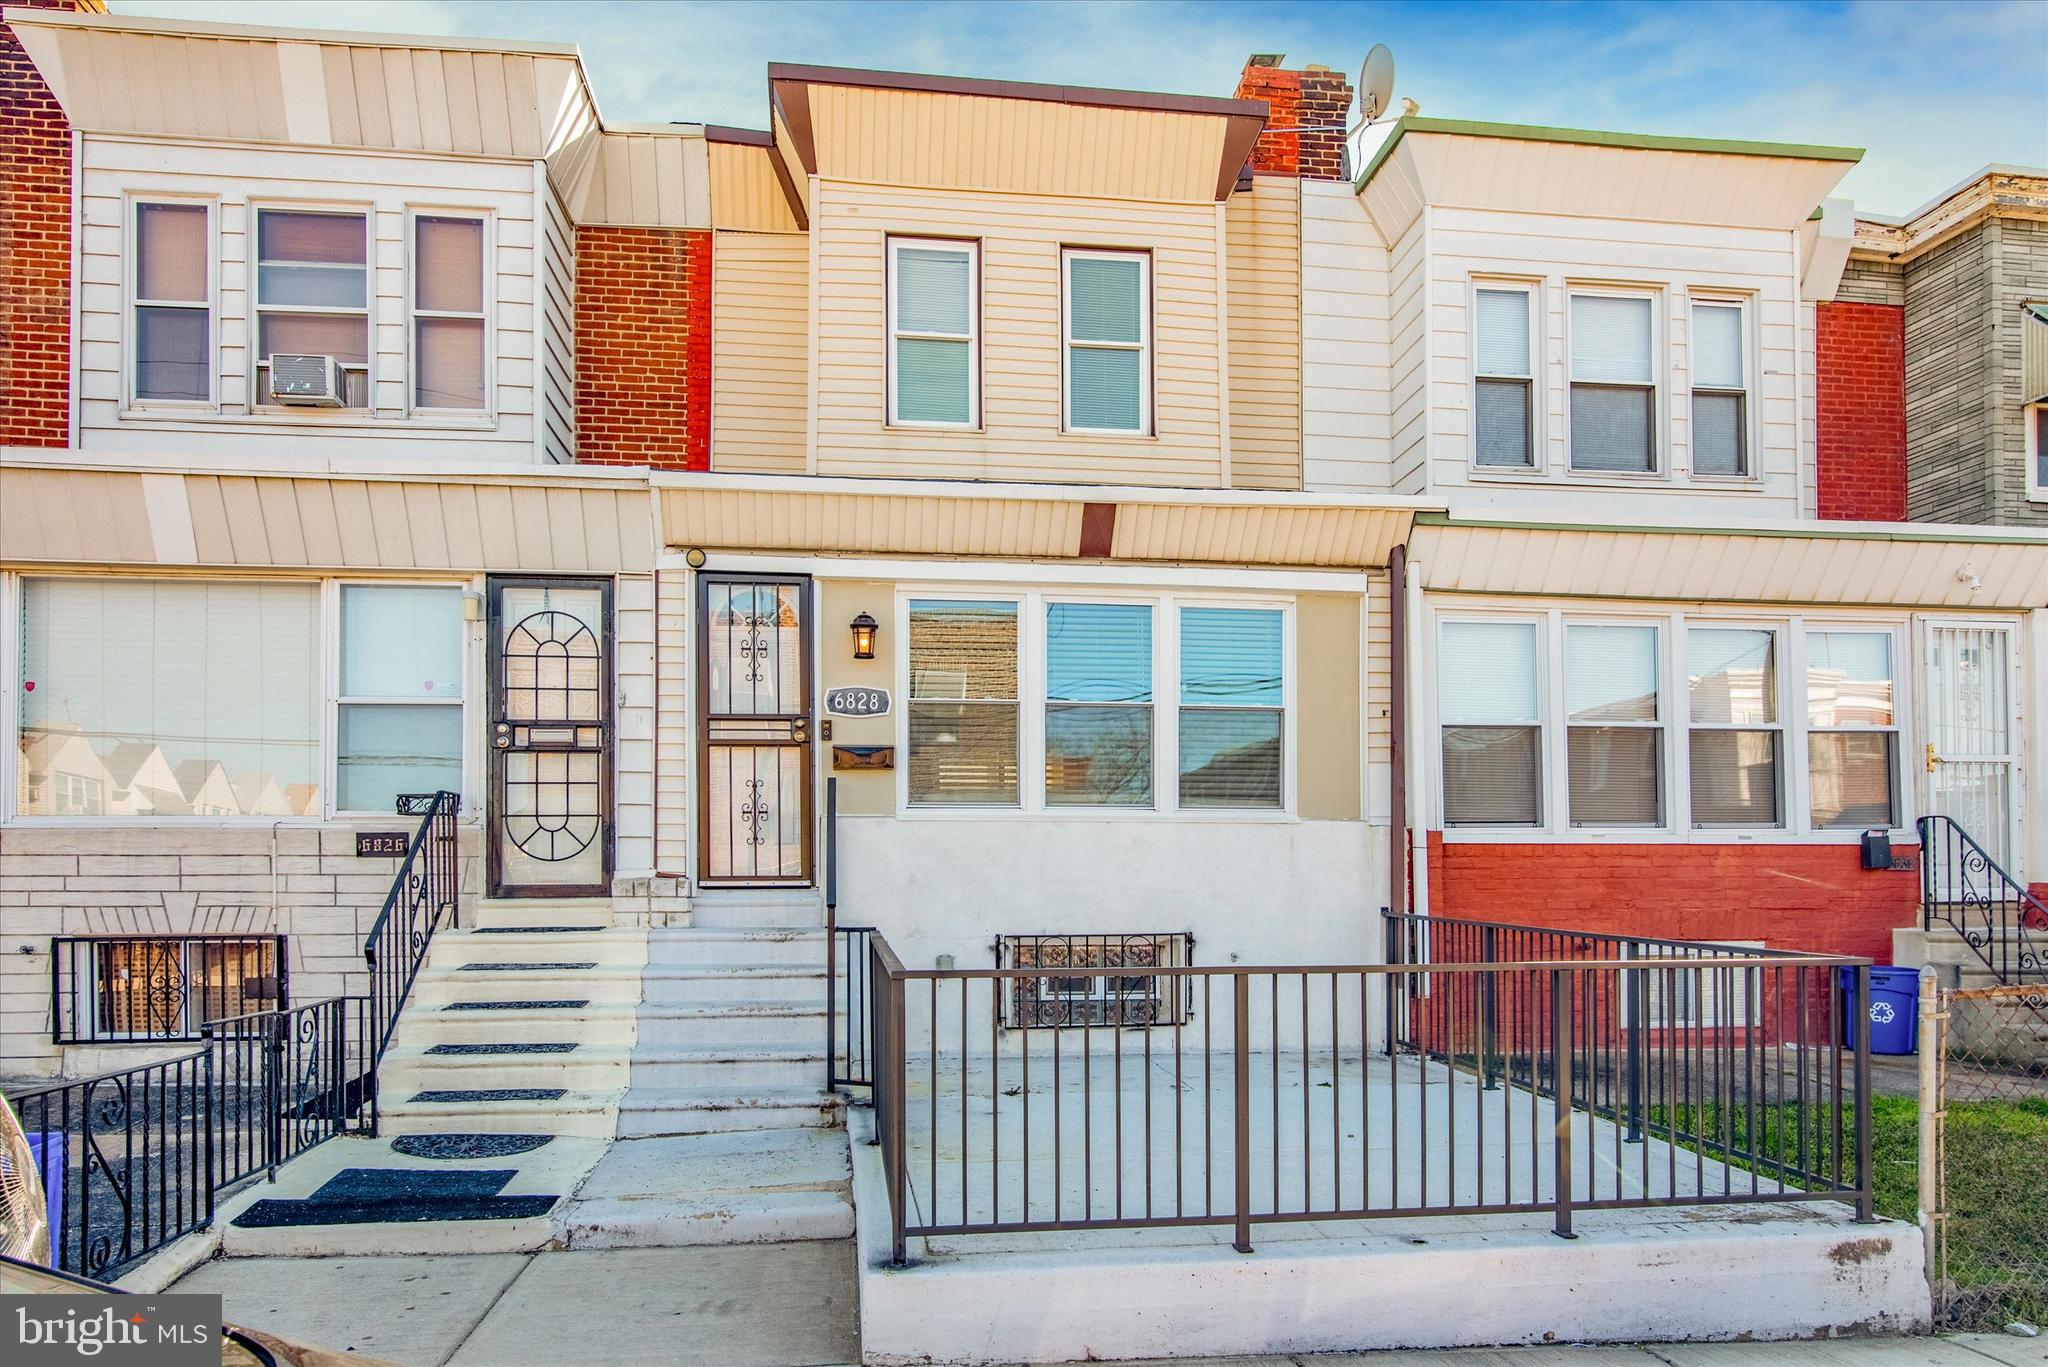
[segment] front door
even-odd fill
[[[697,595],[699,720],[699,882],[707,885],[746,886],[806,884],[810,879],[810,820],[811,756],[810,579],[806,576],[699,574]]]
[[[1929,811],[1952,818],[2012,875],[2021,876],[2014,864],[2015,814],[2012,800],[2016,742],[2013,712],[2013,656],[2011,628],[2003,625],[1929,625],[1926,630],[1927,708],[1925,764],[1928,772]]]
[[[611,584],[603,579],[533,579],[508,577],[489,580],[488,638],[490,642],[490,879],[493,896],[588,896],[608,894],[610,870]]]

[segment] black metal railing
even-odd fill
[[[1005,1031],[1002,1000],[1034,969],[907,969],[882,934],[868,936],[875,1117],[897,1260],[912,1236],[1202,1225],[1233,1227],[1236,1247],[1250,1252],[1253,1225],[1277,1222],[1542,1212],[1569,1238],[1575,1211],[1827,1199],[1870,1211],[1867,959],[1779,953],[1703,958],[1690,954],[1464,963],[1441,959],[1442,941],[1424,941],[1420,958],[1398,965],[1154,967],[1188,994],[1181,1019],[1140,1029],[1079,1023]],[[1617,1109],[1618,1079],[1632,1050],[1640,1094],[1631,1114]],[[1391,995],[1398,1047],[1376,1037]],[[1719,1025],[1703,1005],[1740,1002]],[[1849,1012],[1837,982],[1850,969]]]
[[[258,1172],[274,1177],[279,1166],[325,1140],[354,1129],[376,1131],[375,1090],[371,1075],[369,998],[354,996],[330,998],[277,1011],[253,1013],[208,1022],[205,1033],[214,1052],[217,1119],[213,1172],[217,1186],[225,1187]]]
[[[434,934],[445,918],[454,926],[461,891],[457,820],[459,797],[444,789],[424,803],[424,813],[407,849],[382,908],[366,938],[363,951],[368,971],[370,1050],[366,1070],[374,1077],[375,1065],[385,1051]]]
[[[220,1016],[269,1009],[289,998],[285,941],[283,936],[189,935],[157,937],[132,936],[52,937],[53,1042],[60,1044],[199,1041],[203,1022]]]
[[[2033,986],[2048,983],[2048,906],[2002,868],[1985,848],[1951,817],[1934,815],[1920,818],[1916,824],[1921,843],[1923,930],[1946,926],[1956,932],[2004,986]]]
[[[827,991],[826,1010],[828,1089],[873,1086],[871,1054],[867,939],[875,930],[866,926],[841,926],[838,922],[838,862],[837,777],[827,777],[823,821],[824,877],[826,919]]]

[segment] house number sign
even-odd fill
[[[824,701],[826,712],[836,716],[859,717],[883,716],[889,714],[891,703],[890,694],[886,690],[862,687],[841,687],[827,690]]]
[[[357,831],[356,836],[356,856],[360,858],[379,857],[402,857],[406,854],[409,842],[408,834],[402,831],[384,832]]]

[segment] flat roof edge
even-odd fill
[[[767,79],[772,84],[778,81],[1036,101],[1146,111],[1185,113],[1230,118],[1266,118],[1270,108],[1265,101],[1198,96],[865,69],[770,62]]]
[[[7,5],[3,14],[8,24],[183,36],[204,36],[392,48],[419,48],[454,51],[505,52],[564,57],[581,61],[577,45],[531,40],[453,37],[443,35],[401,34],[256,25],[117,14],[97,14]]]

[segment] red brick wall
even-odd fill
[[[71,145],[68,121],[9,26],[0,21],[0,445],[63,447],[69,444],[71,197]],[[41,0],[34,7],[70,9],[103,7]]]
[[[642,466],[673,470],[709,470],[712,233],[700,230],[580,226],[576,231],[577,460],[581,463]]]
[[[1346,76],[1320,67],[1292,70],[1248,65],[1241,75],[1235,97],[1267,101],[1270,111],[1266,125],[1273,129],[1314,128],[1314,132],[1272,132],[1262,134],[1253,150],[1252,165],[1255,172],[1333,180],[1342,178],[1343,129],[1350,110],[1352,90]]]
[[[1913,924],[1918,915],[1918,872],[1862,870],[1856,845],[1738,844],[1447,843],[1434,831],[1430,834],[1429,907],[1433,914],[1590,931],[1716,941],[1760,941],[1772,948],[1868,956],[1881,963],[1891,962],[1891,930]],[[1894,846],[1895,856],[1917,855],[1917,847]]]
[[[1900,521],[1906,518],[1906,437],[1903,308],[1891,305],[1826,301],[1817,305],[1816,346],[1817,401],[1816,434],[1818,513],[1824,519]]]

